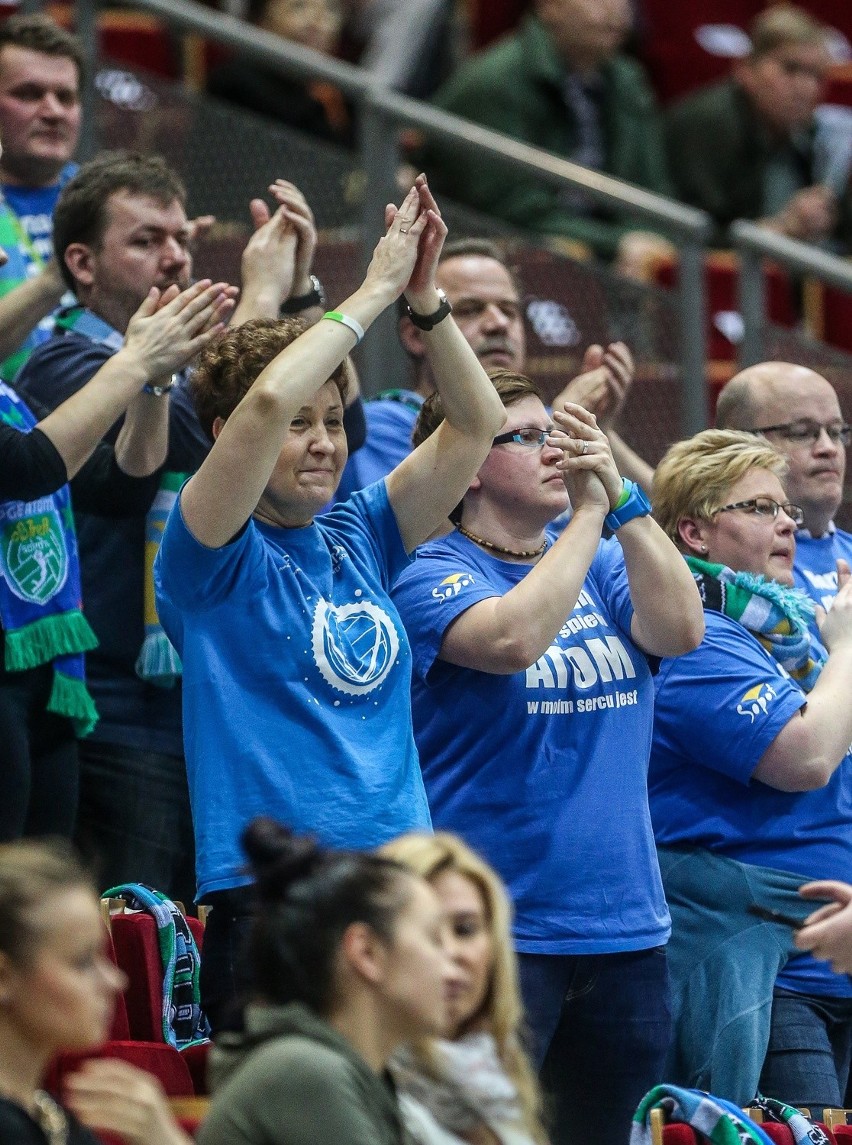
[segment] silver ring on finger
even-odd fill
[[[582,441],[582,448],[580,452],[579,456],[584,456],[587,451],[588,443],[584,438]]]

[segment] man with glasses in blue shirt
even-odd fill
[[[765,362],[748,368],[735,375],[722,390],[718,400],[716,420],[719,427],[761,432],[785,458],[789,467],[784,483],[789,500],[803,509],[804,519],[796,534],[795,583],[824,608],[830,608],[837,591],[837,563],[840,558],[852,565],[852,534],[837,528],[833,519],[842,501],[847,449],[851,431],[843,416],[836,392],[826,379],[807,367],[781,362]]]

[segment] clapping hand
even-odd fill
[[[610,445],[605,433],[598,426],[595,416],[582,407],[573,403],[565,403],[563,410],[554,410],[553,418],[555,426],[548,438],[548,444],[560,448],[564,454],[556,466],[562,473],[574,510],[583,505],[597,504],[606,513],[614,507],[622,492],[622,480],[612,456]]]
[[[554,406],[559,407],[568,402],[580,405],[596,416],[598,424],[605,428],[615,419],[622,408],[634,376],[635,364],[628,347],[622,342],[615,342],[605,347],[595,344],[588,347],[583,358],[583,372],[569,382],[554,401]]]
[[[203,349],[223,333],[225,320],[234,308],[237,289],[223,282],[214,283],[205,278],[182,291],[174,284],[162,293],[156,288],[152,289],[130,321],[125,339],[125,349],[136,356],[144,365],[146,373],[151,380],[169,375],[185,366]]]

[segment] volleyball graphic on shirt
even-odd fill
[[[312,628],[312,646],[315,662],[322,676],[331,687],[351,696],[365,695],[381,685],[395,663],[399,650],[399,636],[390,616],[373,602],[365,601],[335,606],[321,597],[314,612]]]

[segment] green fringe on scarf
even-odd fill
[[[47,708],[51,712],[69,718],[73,724],[76,736],[82,738],[90,734],[98,722],[98,714],[93,701],[83,681],[65,675],[58,671],[54,671],[53,685]]]
[[[22,671],[33,668],[62,656],[90,650],[98,646],[98,640],[83,614],[77,609],[64,613],[45,616],[20,628],[5,632],[5,666],[8,672]]]

